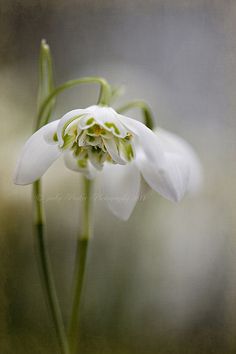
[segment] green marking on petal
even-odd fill
[[[99,126],[98,124],[94,124],[93,126],[88,128],[86,132],[87,132],[88,135],[98,136],[102,134],[104,130],[104,129]]]
[[[88,141],[90,142],[94,142],[95,141],[95,137],[93,136],[88,136]]]
[[[67,127],[75,120],[83,116],[83,114],[81,114],[76,116],[75,116],[68,120],[64,125],[62,129],[62,137],[64,141],[65,132]]]
[[[58,138],[57,133],[56,131],[53,136],[53,141],[58,142]]]
[[[77,163],[80,168],[86,168],[87,166],[87,160],[85,159],[81,160],[77,160]]]
[[[87,133],[90,134],[94,134],[94,127],[91,127],[87,129]]]
[[[127,156],[129,161],[133,159],[134,157],[134,152],[132,147],[131,144],[129,144],[126,146],[126,150]]]
[[[68,134],[67,134],[63,137],[64,145],[63,143],[62,149],[64,150],[71,146],[71,145],[74,141],[74,136],[72,136]]]
[[[129,143],[128,140],[124,138],[125,139],[120,139],[119,149],[123,152],[124,156],[124,157],[127,161],[131,161],[135,156],[132,144]]]
[[[110,122],[106,122],[105,125],[107,127],[110,129],[113,128],[114,132],[118,135],[120,134],[120,131],[114,123]]]
[[[72,151],[73,150],[75,156],[78,156],[82,150],[82,148],[77,145],[79,144],[75,143],[74,143],[72,147]]]
[[[94,122],[94,118],[92,117],[88,119],[86,123],[88,125],[92,124]]]

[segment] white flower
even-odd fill
[[[201,177],[200,168],[196,155],[188,144],[176,136],[163,130],[158,129],[155,133],[140,122],[119,114],[109,107],[92,106],[85,109],[79,109],[71,111],[58,120],[51,122],[40,129],[29,138],[24,147],[18,162],[15,174],[14,183],[23,185],[32,183],[41,177],[56,159],[63,153],[66,166],[70,169],[81,172],[89,178],[94,178],[97,172],[103,170],[102,175],[104,192],[109,206],[113,213],[122,219],[128,219],[140,195],[141,181],[141,175],[150,187],[169,200],[179,201],[187,191],[191,192],[199,185]]]
[[[144,197],[148,189],[142,179],[144,179],[151,188],[158,192],[167,199],[176,202],[181,200],[185,193],[194,194],[200,189],[203,177],[202,167],[197,156],[191,146],[180,137],[162,129],[159,128],[154,130],[157,142],[154,146],[154,150],[159,148],[162,149],[162,165],[158,164],[158,158],[155,160],[149,157],[141,147],[136,145],[136,159],[127,166],[113,165],[106,164],[102,176],[104,194],[108,204],[109,209],[120,219],[127,220],[130,216],[138,200]]]

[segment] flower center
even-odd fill
[[[87,168],[88,161],[90,161],[94,167],[100,170],[102,169],[105,161],[116,164],[125,164],[134,158],[133,137],[132,133],[128,131],[125,136],[119,137],[120,131],[116,124],[108,121],[103,124],[100,124],[92,117],[87,118],[85,122],[82,123],[81,117],[74,119],[76,120],[71,120],[69,124],[66,123],[62,131],[63,145],[61,148],[64,150],[71,150],[76,161],[80,169]],[[57,136],[54,135],[53,139],[56,140]]]

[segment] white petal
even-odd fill
[[[123,220],[127,220],[130,216],[139,198],[140,192],[140,186],[141,176],[136,166],[132,163],[128,164],[125,166],[118,165],[114,165],[107,163],[104,167],[102,174],[104,196],[107,202],[109,209],[119,218]]]
[[[57,134],[57,126],[59,122],[59,120],[57,120],[51,123],[55,123],[53,124],[48,123],[47,128],[45,131],[43,135],[45,140],[48,144],[58,145],[58,141],[55,141],[54,138],[56,132]],[[57,125],[56,123],[57,122]]]
[[[96,147],[102,148],[103,144],[102,138],[100,136],[98,137],[92,137],[88,135],[87,136],[87,145],[94,146],[98,146]]]
[[[62,146],[64,142],[63,139],[62,135],[65,124],[75,117],[79,117],[79,116],[84,114],[85,112],[85,110],[83,109],[76,109],[66,113],[60,120],[57,129],[57,133],[58,137],[59,145]]]
[[[76,172],[80,172],[84,174],[88,179],[92,179],[95,178],[96,174],[96,172],[95,168],[91,165],[89,161],[87,162],[87,166],[86,168],[82,168],[78,166],[77,160],[74,156],[72,151],[68,150],[67,150],[63,153],[64,159],[64,161],[67,168]]]
[[[86,109],[86,113],[91,114],[91,117],[94,117],[98,124],[102,126],[107,130],[112,132],[115,136],[123,138],[127,135],[127,130],[123,124],[121,122],[117,113],[114,109],[110,107],[95,106],[91,106],[87,108]],[[111,123],[115,125],[108,128],[107,124]],[[114,129],[114,126],[118,129],[118,130]]]
[[[88,154],[89,159],[91,163],[94,167],[95,168],[101,171],[103,167],[103,164],[101,152],[99,152],[95,150],[93,151],[89,149]]]
[[[143,177],[143,175],[141,179],[140,192],[140,199],[141,201],[145,200],[152,189]]]
[[[173,152],[178,153],[185,158],[186,162],[189,166],[190,172],[189,180],[187,190],[189,193],[193,193],[197,192],[200,188],[202,184],[203,177],[203,173],[201,164],[196,154],[191,146],[185,140],[178,136],[162,129],[159,128],[154,131],[161,140],[161,144],[163,148],[166,152]]]
[[[126,161],[129,162],[134,159],[135,159],[136,155],[136,148],[133,139],[129,141],[120,140],[119,143],[119,153],[121,158]]]
[[[157,165],[153,163],[148,159],[146,154],[140,149],[137,154],[136,163],[146,181],[150,186],[152,188],[166,198],[172,201],[177,201],[181,200],[185,193],[188,185],[189,177],[189,167],[185,160],[181,155],[170,153],[165,153],[165,163],[161,168]]]
[[[124,165],[126,164],[126,161],[124,160],[119,156],[119,152],[116,144],[114,140],[112,139],[103,139],[103,141],[108,153],[109,153],[113,160],[119,164]]]
[[[82,147],[88,145],[87,142],[87,135],[85,131],[83,131],[83,133],[79,136],[78,141],[78,146]]]
[[[119,118],[122,122],[130,131],[136,135],[136,137],[134,137],[134,144],[136,145],[136,149],[137,151],[139,145],[142,149],[143,149],[148,158],[155,164],[156,163],[160,168],[165,162],[164,153],[159,140],[153,131],[148,128],[142,123],[136,120],[127,117],[119,114]]]
[[[151,131],[141,123],[124,116],[120,116],[120,119],[138,138],[139,145],[136,144],[136,153],[137,155],[135,161],[147,183],[155,190],[168,199],[175,201],[179,201],[183,196],[185,192],[190,190],[195,183],[192,178],[191,166],[189,162],[189,155],[182,153],[174,146],[173,150],[168,148],[171,144],[165,140],[165,144],[163,141],[163,135],[157,135]],[[176,140],[175,145],[178,144]],[[184,150],[186,153],[186,146]]]
[[[87,129],[91,127],[95,124],[96,124],[96,123],[95,119],[90,115],[92,114],[86,114],[80,118],[78,122],[78,124],[79,128],[83,130]]]
[[[32,183],[41,177],[55,160],[59,157],[61,153],[57,145],[48,144],[44,137],[49,132],[51,133],[58,126],[58,121],[54,121],[44,126],[36,132],[28,139],[23,148],[22,152],[18,161],[14,177],[14,183],[17,184],[24,185]]]

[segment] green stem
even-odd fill
[[[129,110],[134,108],[138,108],[142,110],[142,113],[144,118],[144,122],[147,127],[153,131],[155,123],[154,125],[155,119],[154,121],[153,115],[150,108],[146,102],[144,101],[139,100],[135,100],[130,102],[118,108],[117,111],[119,113],[123,113]]]
[[[66,336],[61,312],[57,296],[54,282],[51,267],[49,256],[46,245],[45,235],[44,228],[45,230],[43,208],[41,194],[41,184],[40,180],[33,183],[33,198],[35,209],[35,220],[34,225],[37,238],[37,242],[40,260],[42,280],[45,290],[47,297],[48,302],[59,343],[61,352],[63,354],[69,354],[69,349]]]
[[[91,218],[92,212],[92,182],[83,176],[83,187],[84,192],[83,199],[83,217],[82,228],[81,232],[78,236],[77,241],[75,261],[75,267],[73,277],[73,291],[72,306],[69,327],[68,332],[68,336],[70,348],[72,354],[76,352],[78,339],[79,315],[79,309],[81,300],[81,296],[85,271],[86,262],[88,246],[92,231],[92,222]]]
[[[41,105],[45,98],[52,92],[54,88],[53,71],[52,59],[49,45],[45,42],[47,41],[43,39],[41,42],[40,52],[39,65],[39,81],[37,105],[37,111],[39,111]],[[49,120],[51,114],[54,107],[55,101],[54,99],[47,108],[48,108],[46,113],[45,111],[45,119]]]
[[[92,83],[96,83],[100,84],[100,92],[98,102],[99,105],[106,105],[109,103],[111,95],[111,90],[109,85],[105,79],[98,77],[86,77],[82,78],[68,81],[54,89],[45,99],[41,105],[41,106],[38,113],[37,120],[37,129],[41,128],[43,126],[48,123],[48,115],[44,116],[47,111],[47,109],[51,102],[57,95],[66,90],[80,84]]]

